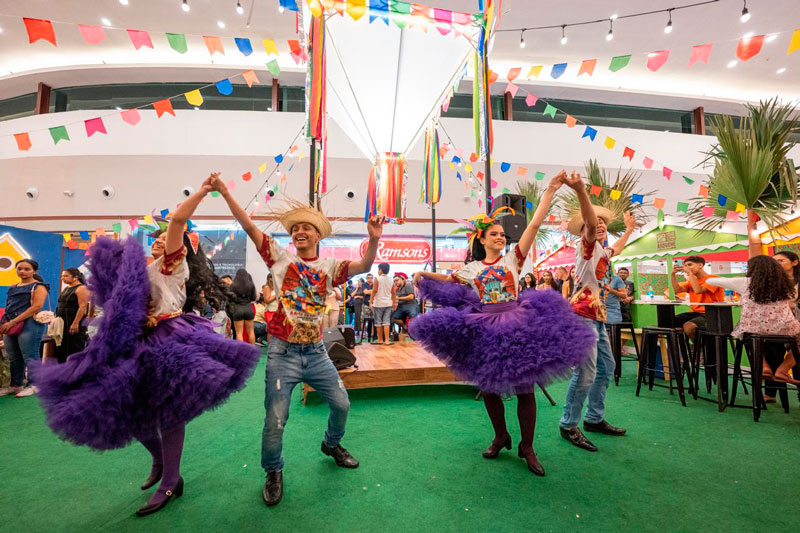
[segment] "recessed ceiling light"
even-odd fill
[[[778,36],[777,34],[771,34],[766,37],[766,42],[772,42],[776,40]]]
[[[4,32],[3,31],[3,29],[1,26],[0,28],[0,33]]]
[[[754,36],[754,32],[749,32],[743,35],[744,40],[745,39],[749,39]]]
[[[120,4],[124,6],[127,6],[129,4],[129,0],[119,0]]]
[[[218,27],[222,29],[226,28],[225,27],[225,23],[222,21],[218,21],[217,24]]]
[[[111,23],[109,19],[105,17],[102,17],[101,19],[101,23],[105,26],[107,27],[111,25]]]
[[[727,65],[728,68],[732,68],[736,66],[739,63],[735,60],[731,60]]]
[[[785,72],[787,69],[784,67],[777,69],[777,74],[781,74]]]

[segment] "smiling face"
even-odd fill
[[[151,250],[152,256],[157,259],[165,254],[166,233],[161,233],[155,240],[151,246]]]
[[[312,224],[301,222],[291,227],[291,237],[294,245],[298,252],[302,254],[303,252],[315,254],[317,246],[321,239],[321,236],[319,232]]]
[[[504,249],[506,244],[506,236],[502,226],[498,224],[494,224],[486,229],[483,233],[480,239],[481,243],[487,251],[492,250],[498,253]]]
[[[27,282],[31,281],[33,276],[36,272],[31,264],[26,261],[20,261],[16,266],[16,273],[22,282]]]
[[[607,239],[607,225],[604,219],[598,217],[598,224],[596,230],[596,240],[602,243]]]

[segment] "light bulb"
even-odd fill
[[[279,167],[277,168],[276,169],[276,175],[279,176],[281,175],[281,172]]]
[[[104,17],[101,18],[101,24],[102,22],[103,26],[109,27],[111,24],[110,20],[108,18]]]
[[[182,0],[182,5],[181,7],[184,12],[188,12],[190,11],[190,7],[188,3],[188,0]]]
[[[526,44],[524,38],[524,31],[521,32],[519,47],[520,45],[520,48],[525,48]]]
[[[728,68],[732,68],[736,66],[739,63],[735,60],[731,60],[727,65]]]
[[[751,16],[749,11],[747,7],[746,6],[746,1],[743,9],[741,13],[741,22],[743,23],[747,22],[750,18]]]
[[[223,21],[219,21],[218,20],[217,25],[220,29],[224,29],[226,25],[225,24]]]
[[[778,74],[783,74],[786,70],[786,68],[784,67],[780,68],[775,72]]]
[[[606,36],[606,40],[610,42],[613,38],[614,37],[613,32],[613,19],[611,19],[609,20],[610,24],[610,28]]]
[[[565,25],[562,25],[562,34],[560,42],[563,45],[567,44],[568,40],[566,35],[565,34]]]
[[[283,5],[279,5],[278,9],[280,13],[284,13],[285,9]]]
[[[664,33],[667,34],[671,33],[673,29],[672,21],[671,16],[671,9],[669,12],[669,19],[667,24],[664,29]]]
[[[240,1],[237,0],[236,11],[239,15],[242,15],[244,13],[244,9],[241,5]]]
[[[124,6],[127,6],[129,2],[129,0],[119,0],[120,4]]]

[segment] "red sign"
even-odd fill
[[[384,238],[379,241],[376,262],[397,263],[426,263],[432,260],[432,248],[430,242],[424,239],[400,239]],[[364,239],[360,246],[360,253],[362,258],[368,246],[368,240]]]

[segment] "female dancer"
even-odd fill
[[[154,261],[147,267],[140,244],[131,238],[124,244],[100,238],[91,249],[90,286],[95,302],[103,308],[104,314],[97,333],[84,351],[74,354],[62,365],[44,366],[39,369],[41,398],[51,429],[61,437],[76,444],[102,450],[124,447],[134,438],[140,441],[152,455],[152,470],[141,489],[146,490],[161,480],[159,488],[137,515],[144,516],[160,510],[172,499],[182,495],[184,483],[179,471],[186,423],[208,409],[221,405],[233,392],[242,388],[257,362],[260,351],[251,345],[226,339],[214,332],[212,322],[183,309],[191,309],[202,294],[214,299],[224,299],[219,280],[198,243],[197,235],[184,233],[185,224],[200,202],[211,191],[208,179],[199,191],[183,202],[173,215],[165,232],[159,235],[152,246]]]
[[[64,329],[60,345],[55,346],[54,354],[59,363],[64,363],[67,357],[84,349],[87,341],[87,327],[80,324],[87,312],[90,294],[86,287],[83,274],[76,268],[67,268],[62,272],[61,281],[67,285],[59,296],[56,312],[56,316],[62,318],[64,322]]]
[[[552,379],[566,374],[587,357],[595,335],[571,311],[567,302],[555,291],[527,291],[517,294],[519,273],[555,193],[562,184],[567,174],[563,171],[551,180],[530,222],[513,251],[502,257],[501,252],[506,247],[506,236],[496,216],[479,215],[469,220],[473,222],[470,249],[473,261],[451,276],[429,272],[417,272],[414,277],[423,297],[444,306],[416,318],[410,322],[410,334],[450,367],[457,377],[476,384],[480,389],[495,432],[494,440],[482,455],[488,459],[496,458],[502,448],[511,449],[511,438],[506,428],[504,408],[500,394],[514,391],[518,399],[517,411],[521,432],[518,456],[525,459],[528,469],[536,475],[545,476],[533,448],[536,412],[534,384],[544,385]],[[451,285],[437,282],[452,282],[468,285]],[[460,330],[461,334],[442,334]]]

